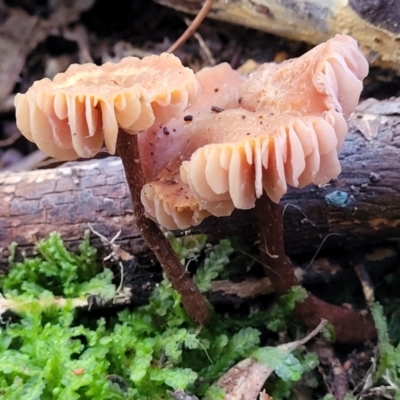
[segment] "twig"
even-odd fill
[[[358,263],[354,268],[362,286],[364,296],[368,305],[370,305],[375,301],[373,284],[367,270],[366,269],[364,264],[362,263]]]
[[[185,31],[166,52],[171,53],[175,51],[187,41],[194,33],[206,17],[213,4],[214,0],[205,0],[203,6],[195,18],[188,27]]]
[[[322,331],[328,323],[328,321],[324,319],[322,319],[319,323],[309,334],[302,338],[293,342],[286,343],[278,346],[277,347],[287,352],[291,352],[298,348],[298,347],[303,345],[305,344]]]
[[[320,244],[317,250],[309,263],[305,269],[306,270],[307,270],[311,267],[319,253],[327,239],[332,236],[342,236],[341,234],[337,233],[331,233],[327,235],[326,235]]]
[[[63,36],[67,39],[76,42],[78,46],[79,52],[79,61],[81,64],[86,63],[92,63],[93,59],[90,53],[89,38],[86,28],[82,24],[78,24],[73,28],[67,29],[63,32]]]
[[[20,131],[15,131],[11,136],[6,139],[0,140],[0,147],[5,147],[13,145],[20,137],[21,139],[21,135]]]
[[[211,51],[202,37],[198,32],[194,32],[193,35],[194,37],[198,42],[202,51],[203,51],[208,61],[208,64],[212,66],[216,64],[216,60],[213,56]],[[189,19],[185,18],[184,20],[187,25],[190,26],[191,21]]]
[[[299,206],[290,203],[286,203],[284,207],[282,212],[282,216],[283,218],[288,207],[292,207],[301,213],[304,217],[304,218],[301,222],[305,221],[305,220],[309,222],[313,227],[315,227],[315,223],[312,222],[308,217],[301,209]]]
[[[100,238],[103,244],[110,247],[112,252],[102,259],[105,261],[111,260],[118,261],[120,260],[125,261],[133,260],[134,256],[122,249],[119,245],[115,244],[115,241],[120,238],[121,233],[120,229],[115,236],[111,239],[109,239],[94,229],[92,225],[88,223],[89,228],[94,235]]]
[[[21,300],[17,298],[9,297],[11,298],[5,297],[0,293],[0,316],[6,312],[9,311],[13,312],[17,314],[29,308],[30,304],[38,304],[40,308],[45,308],[51,306],[56,306],[60,308],[68,306],[75,308],[86,308],[90,309],[94,303],[98,306],[125,305],[131,303],[132,293],[130,288],[124,286],[118,293],[116,292],[114,298],[102,298],[100,299],[94,294],[79,298],[69,298],[55,297],[51,299],[43,298],[36,298],[24,300]]]
[[[343,400],[348,392],[349,380],[345,370],[330,344],[323,339],[319,339],[315,344],[313,349],[317,355],[320,362],[318,369],[324,380],[326,385],[336,400]]]

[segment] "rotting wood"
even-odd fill
[[[231,22],[271,33],[291,39],[317,44],[325,41],[338,33],[347,33],[357,39],[370,61],[400,70],[400,49],[399,45],[400,35],[400,27],[398,23],[400,16],[400,7],[399,2],[368,0],[243,0],[227,1],[223,0],[215,0],[213,6],[208,15],[209,17]],[[198,13],[203,4],[204,0],[154,0],[159,3],[176,9],[194,14]]]
[[[359,106],[350,122],[350,130],[341,153],[343,171],[337,180],[323,187],[309,186],[301,190],[291,190],[285,197],[283,203],[287,205],[284,216],[286,247],[288,254],[310,251],[314,253],[325,237],[324,248],[340,245],[351,246],[381,242],[388,238],[400,237],[400,159],[399,155],[400,137],[400,99],[380,101],[369,100]],[[98,231],[110,239],[121,229],[119,244],[132,254],[144,254],[147,250],[135,224],[121,161],[114,158],[66,164],[55,169],[24,172],[4,172],[0,174],[0,267],[4,267],[8,253],[7,248],[14,240],[18,245],[18,253],[31,251],[34,242],[48,236],[51,231],[59,231],[69,247],[80,241],[89,223]],[[207,233],[212,241],[227,237],[237,236],[251,243],[257,239],[257,231],[251,212],[240,211],[227,218],[209,218],[201,225],[192,229],[193,233]],[[366,134],[374,133],[369,141],[360,133],[359,128]],[[101,240],[94,240],[94,245],[101,247]],[[339,190],[342,196],[335,196]]]

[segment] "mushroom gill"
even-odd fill
[[[234,85],[231,95],[226,95],[221,112],[215,113],[209,111],[210,103],[204,103],[200,96],[196,105],[199,111],[190,123],[179,125],[175,137],[179,138],[173,154],[165,151],[164,165],[173,175],[180,164],[181,181],[177,180],[175,184],[185,191],[187,197],[194,198],[196,202],[190,201],[196,216],[187,227],[201,222],[199,216],[204,217],[208,214],[198,214],[199,209],[216,216],[230,215],[234,208],[247,209],[254,207],[256,199],[262,196],[263,190],[276,204],[286,192],[288,186],[301,187],[311,183],[322,184],[336,177],[340,172],[338,154],[347,131],[346,118],[357,103],[362,87],[362,80],[368,72],[368,64],[359,51],[356,43],[351,37],[339,35],[327,42],[316,47],[301,57],[279,64],[264,64],[247,79]],[[178,221],[180,210],[172,208],[169,201],[168,213],[172,220]],[[159,208],[162,203],[162,191],[158,190],[158,200]],[[157,184],[158,178],[153,175],[152,191]],[[149,214],[155,218],[152,206],[148,208]],[[160,153],[153,149],[156,159]]]
[[[216,116],[205,117],[196,135],[204,142],[204,135],[212,137],[204,147],[199,146],[190,159],[181,164],[181,180],[188,185],[203,208],[212,213],[215,208],[215,202],[231,199],[233,207],[245,209],[254,207],[255,199],[261,197],[263,188],[276,204],[287,191],[287,185],[301,187],[311,183],[318,184],[326,183],[340,173],[338,154],[347,131],[346,118],[357,103],[362,87],[362,80],[368,72],[368,64],[357,48],[357,44],[350,36],[338,36],[318,46],[299,58],[279,64],[264,64],[237,89],[242,100],[239,108],[222,112]]]
[[[202,146],[193,153],[189,161],[184,161],[181,166],[181,178],[189,187],[202,208],[215,215],[220,215],[223,208],[228,216],[234,208],[245,209],[253,208],[256,198],[260,198],[264,189],[273,202],[278,202],[287,190],[287,185],[298,187],[311,183],[320,184],[337,176],[340,172],[340,166],[337,155],[337,138],[334,128],[321,116],[303,116],[297,112],[271,116],[257,112],[236,109],[224,111],[216,116],[203,117],[202,124],[208,128],[202,129],[198,128],[197,134],[203,142],[211,143]],[[225,205],[221,209],[220,201]],[[232,201],[228,208],[227,201]]]
[[[205,210],[201,210],[199,204],[193,196],[190,189],[182,183],[179,174],[179,170],[170,175],[165,169],[163,175],[159,177],[157,181],[151,182],[144,186],[141,193],[141,199],[147,214],[153,216],[157,221],[161,225],[165,228],[171,230],[179,229],[184,230],[191,226],[197,225],[211,214]]]
[[[167,229],[184,229],[198,224],[211,214],[201,207],[188,186],[183,183],[179,175],[179,168],[183,161],[190,159],[191,155],[201,146],[213,141],[212,137],[205,135],[201,136],[197,134],[198,128],[204,125],[203,118],[208,115],[215,115],[211,108],[214,104],[220,108],[232,108],[239,104],[236,91],[245,78],[235,71],[225,62],[214,67],[204,68],[196,74],[201,90],[198,101],[186,110],[184,115],[179,118],[173,118],[165,124],[156,123],[150,128],[138,135],[141,157],[148,183],[142,188],[141,199],[147,213],[150,216]],[[222,210],[223,207],[219,204],[222,214],[226,215],[227,211]],[[231,200],[226,203],[230,208]]]
[[[244,81],[244,77],[231,68],[229,64],[223,63],[213,67],[208,67],[201,70],[195,75],[200,87],[200,93],[195,103],[185,110],[185,113],[178,118],[173,118],[165,123],[156,123],[138,136],[142,161],[148,182],[154,179],[167,164],[171,162],[171,159],[179,158],[180,161],[190,158],[191,154],[198,148],[198,144],[186,135],[186,128],[203,116],[209,114],[213,114],[210,107],[215,106],[228,109],[238,105],[236,92],[240,84]]]
[[[303,115],[321,115],[334,127],[338,136],[338,147],[342,145],[347,129],[346,119],[358,103],[362,87],[362,81],[368,73],[368,63],[359,50],[356,41],[348,35],[338,35],[328,41],[317,46],[298,58],[285,61],[281,64],[267,63],[260,66],[240,87],[238,93],[242,98],[241,107],[251,111],[269,111],[274,114],[294,111],[298,111]]]
[[[146,129],[156,122],[162,123],[181,115],[188,105],[195,101],[199,88],[193,72],[187,68],[183,68],[179,59],[171,54],[163,54],[159,56],[151,56],[141,59],[128,57],[117,63],[107,63],[101,66],[92,64],[72,65],[63,73],[57,74],[53,81],[46,78],[36,82],[25,94],[17,94],[15,101],[18,128],[30,140],[35,142],[46,154],[61,159],[74,159],[78,157],[92,158],[99,150],[104,141],[110,154],[115,154],[116,143],[119,127],[129,133],[133,134],[140,130]]]

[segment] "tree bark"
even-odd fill
[[[283,200],[286,250],[289,255],[316,251],[324,239],[324,248],[341,245],[347,247],[382,242],[389,238],[400,236],[400,158],[399,154],[400,136],[400,99],[382,101],[368,100],[360,105],[350,121],[350,130],[341,153],[342,173],[337,180],[323,187],[309,186],[301,190],[290,190]],[[121,229],[121,234],[117,243],[134,255],[146,254],[147,249],[135,224],[125,178],[120,160],[116,158],[66,164],[55,169],[24,172],[4,172],[0,174],[0,269],[7,265],[8,247],[13,241],[18,244],[17,255],[31,252],[35,242],[45,237],[52,231],[59,231],[69,247],[73,248],[81,239],[90,222],[97,231],[110,239]],[[208,233],[210,240],[236,236],[251,244],[257,239],[257,227],[251,212],[240,211],[227,218],[209,218],[201,225],[190,230],[194,233]],[[98,247],[104,247],[98,238],[92,242]],[[368,141],[361,132],[373,137]]]

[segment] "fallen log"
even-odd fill
[[[341,154],[342,173],[336,181],[322,187],[312,185],[300,190],[290,190],[283,200],[286,245],[288,254],[314,252],[324,240],[324,248],[339,245],[349,247],[382,242],[389,238],[400,237],[400,159],[399,155],[400,131],[400,99],[379,101],[370,99],[359,105],[349,122],[350,129]],[[117,243],[130,253],[136,255],[145,254],[147,250],[136,226],[120,159],[111,157],[106,159],[69,163],[54,169],[23,172],[4,172],[0,174],[0,269],[7,265],[8,247],[13,241],[18,244],[17,255],[32,252],[33,244],[53,231],[59,231],[69,247],[73,248],[81,239],[89,223],[99,232],[110,239],[121,229]],[[210,240],[236,236],[251,244],[257,239],[257,231],[251,211],[240,211],[227,218],[209,218],[201,225],[192,229],[193,233],[208,233]],[[94,238],[93,245],[104,248],[99,238]]]
[[[397,43],[400,39],[400,27],[398,23],[400,16],[400,6],[398,2],[369,0],[245,0],[228,1],[223,0],[215,0],[209,13],[209,17],[242,25],[291,39],[316,44],[323,42],[338,33],[346,33],[357,39],[370,62],[400,70],[400,49]],[[204,0],[154,0],[159,3],[181,11],[197,14],[203,5]]]

